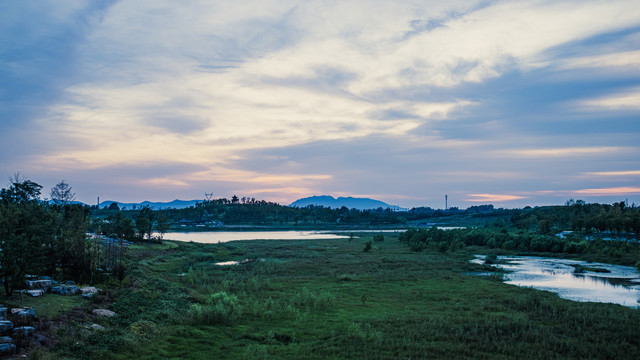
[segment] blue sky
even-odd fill
[[[301,197],[314,195],[367,196],[405,207],[421,206],[444,207],[444,193],[449,195],[449,205],[463,207],[487,203],[505,207],[560,204],[572,198],[589,202],[640,201],[640,3],[633,1],[202,1],[125,0],[99,1],[0,1],[0,174],[8,177],[18,171],[45,186],[44,193],[63,178],[72,185],[80,201],[94,203],[96,198],[124,201],[198,199],[211,192],[216,196],[250,196],[287,204]]]

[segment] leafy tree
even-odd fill
[[[63,271],[62,277],[70,276],[75,282],[82,281],[84,275],[89,273],[91,270],[92,259],[91,242],[87,240],[86,234],[86,230],[89,225],[90,213],[88,208],[79,204],[69,205],[62,208],[62,220],[57,239],[56,245],[57,249],[56,253],[57,261]]]
[[[21,203],[38,200],[41,193],[42,186],[34,182],[23,177],[20,173],[16,173],[13,177],[10,178],[10,188],[0,190],[0,198],[5,204],[12,203]]]
[[[163,213],[159,213],[156,217],[156,227],[157,231],[159,234],[160,239],[162,239],[164,235],[167,231],[169,229],[170,223],[170,219]]]
[[[72,192],[72,187],[63,180],[51,189],[50,195],[55,204],[61,205],[63,206],[75,200],[76,193]]]
[[[152,233],[152,229],[154,214],[152,210],[151,210],[149,206],[144,206],[136,219],[136,226],[138,230],[139,238],[143,240],[146,233],[148,240],[148,244],[150,247],[150,242]]]
[[[42,186],[32,181],[22,178],[17,174],[11,181],[9,188],[0,190],[0,274],[7,296],[11,295],[14,289],[22,284],[27,273],[42,270],[45,250],[42,244],[53,241],[56,219],[55,212],[49,211],[46,205],[42,204],[38,200]]]

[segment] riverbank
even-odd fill
[[[488,267],[468,263],[472,253],[465,250],[451,253],[413,252],[393,234],[384,234],[384,241],[373,242],[373,233],[357,239],[240,241],[222,244],[201,244],[185,242],[167,242],[147,248],[143,246],[130,248],[132,263],[121,289],[109,289],[110,307],[118,316],[98,320],[105,330],[99,333],[75,332],[72,323],[60,331],[60,344],[48,355],[107,359],[208,358],[233,359],[363,359],[422,358],[448,359],[597,358],[637,359],[640,352],[640,311],[610,304],[580,303],[561,299],[550,293],[508,285],[494,279],[467,275],[471,272],[487,271]],[[265,259],[234,266],[214,266],[214,262],[235,261],[244,259]]]

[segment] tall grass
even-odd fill
[[[322,241],[322,252],[307,241],[257,241],[233,248],[236,258],[264,258],[277,260],[226,267],[214,266],[204,254],[200,263],[188,257],[191,251],[207,253],[207,246],[182,243],[177,248],[145,253],[145,262],[137,263],[126,288],[118,292],[111,307],[119,313],[118,317],[104,322],[108,330],[100,335],[83,336],[81,328],[60,338],[60,354],[75,358],[154,359],[158,358],[301,359],[547,359],[640,358],[640,311],[615,305],[578,303],[561,299],[551,293],[519,288],[486,278],[468,276],[463,273],[481,270],[481,266],[468,263],[469,254],[462,252],[413,252],[389,235],[385,242],[376,242],[375,252],[362,253],[362,245],[373,237],[367,234],[361,241],[335,240]],[[178,274],[189,273],[189,266],[192,270],[192,278]]]
[[[217,292],[210,296],[206,304],[194,304],[189,308],[188,315],[193,324],[202,324],[206,325],[223,323],[226,324],[230,324],[236,321],[242,316],[243,308],[238,298],[234,295],[230,295],[225,292]]]

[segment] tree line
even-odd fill
[[[86,235],[87,228],[91,220],[91,212],[88,206],[72,202],[75,196],[70,186],[64,180],[51,190],[52,202],[40,200],[42,186],[17,174],[10,181],[9,187],[0,189],[0,278],[7,296],[23,286],[27,275],[46,275],[60,281],[69,279],[79,282],[92,282],[96,276],[108,274],[123,276],[123,247],[106,246],[101,239],[91,239]]]
[[[456,251],[468,247],[483,247],[502,251],[506,251],[565,254],[586,256],[621,264],[640,267],[640,247],[638,242],[634,240],[628,241],[604,240],[599,237],[589,238],[577,233],[563,237],[527,230],[522,230],[504,227],[500,228],[494,227],[471,228],[444,230],[434,227],[430,228],[409,229],[399,235],[399,240],[407,244],[410,249],[417,252],[424,251],[441,252]]]
[[[513,214],[510,220],[512,224],[521,229],[537,229],[544,234],[559,230],[568,230],[586,233],[610,233],[620,235],[626,234],[640,236],[640,208],[634,205],[629,206],[624,202],[619,202],[612,204],[588,204],[581,200],[570,200],[563,206],[543,207],[523,209]]]

